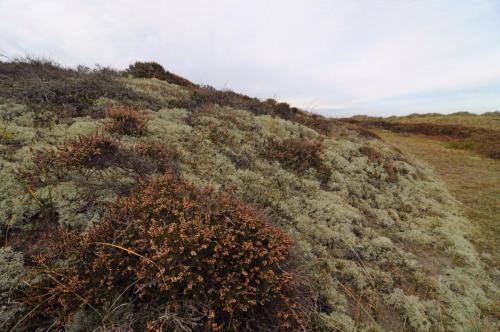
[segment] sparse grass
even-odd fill
[[[500,245],[500,226],[498,219],[500,211],[500,162],[479,156],[469,151],[450,149],[446,147],[448,143],[423,136],[392,133],[387,131],[377,131],[384,139],[404,152],[417,158],[429,164],[446,183],[451,193],[462,203],[468,216],[476,226],[475,235],[472,240],[486,256],[492,255],[491,259],[486,259],[490,268],[500,268],[500,257],[498,249]]]

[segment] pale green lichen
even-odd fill
[[[9,296],[11,290],[18,286],[25,272],[23,264],[23,256],[21,252],[16,252],[10,247],[0,247],[0,329],[2,330],[6,329],[9,321],[14,318],[19,309],[19,305],[11,300]]]
[[[266,115],[257,116],[248,111],[215,106],[198,114],[182,109],[162,109],[148,114],[148,134],[146,138],[117,137],[125,147],[131,147],[145,139],[156,140],[176,147],[182,153],[181,175],[201,188],[209,185],[217,189],[232,188],[238,196],[269,211],[294,238],[300,251],[311,263],[310,271],[321,289],[321,296],[329,309],[319,314],[325,330],[362,331],[391,329],[391,324],[377,316],[379,312],[394,310],[398,316],[394,324],[403,329],[419,331],[472,331],[478,327],[491,328],[485,321],[482,313],[499,295],[497,287],[486,274],[476,251],[468,239],[471,225],[461,212],[457,202],[429,169],[412,160],[408,160],[382,142],[375,140],[367,141],[341,128],[342,135],[327,137],[299,124]],[[15,167],[29,165],[32,152],[42,148],[62,144],[65,138],[92,132],[102,126],[102,121],[89,118],[74,118],[72,123],[61,123],[45,129],[33,128],[19,106],[8,106],[0,110],[9,115],[12,126],[21,143],[4,169],[0,170],[7,180],[0,183],[0,220],[28,221],[37,211],[35,206],[11,174]],[[79,212],[85,201],[82,197],[89,188],[100,188],[94,192],[98,202],[108,202],[118,193],[99,178],[104,174],[115,183],[125,186],[133,180],[120,170],[110,169],[92,173],[86,178],[71,172],[64,181],[50,187],[52,198],[61,223],[85,229],[100,218],[102,211],[98,209]],[[333,173],[327,183],[320,183],[312,169],[299,176],[281,167],[280,163],[264,157],[268,140],[301,137],[321,141],[324,147],[323,160]],[[177,86],[156,80],[125,79],[129,86],[164,103],[188,97],[186,91]],[[358,150],[363,146],[369,146],[397,169],[397,181],[390,181],[384,165],[371,161]],[[48,187],[39,188],[38,193],[46,198]]]

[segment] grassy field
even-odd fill
[[[496,130],[500,130],[500,112],[490,112],[479,115],[466,112],[460,112],[447,115],[439,114],[418,114],[401,117],[394,117],[388,118],[389,121],[396,120],[401,122],[412,123],[418,122],[423,123],[445,124],[452,125],[459,125],[479,128],[483,128]]]
[[[463,112],[446,115],[438,114],[414,114],[402,117],[374,118],[358,116],[352,118],[360,124],[376,132],[383,140],[432,169],[437,176],[443,181],[450,192],[460,203],[464,213],[471,222],[470,239],[480,254],[488,272],[497,285],[500,283],[500,254],[498,250],[500,242],[500,161],[496,158],[498,147],[498,133],[500,129],[500,112],[492,112],[479,115]],[[500,304],[497,302],[490,313],[498,318],[498,308]],[[482,130],[487,130],[487,136],[483,135]],[[485,148],[491,153],[484,153]]]
[[[473,151],[483,156],[499,160],[500,158],[500,112],[491,112],[478,115],[465,112],[460,112],[447,115],[431,114],[412,115],[401,117],[395,117],[381,118],[362,116],[357,116],[347,119],[341,119],[341,121],[363,126],[366,128],[375,128],[389,130],[393,132],[402,133],[420,134],[448,140],[448,146],[457,149],[468,150]]]
[[[453,196],[461,202],[466,213],[476,226],[476,235],[472,240],[483,254],[482,257],[494,267],[499,268],[500,260],[498,249],[500,245],[500,225],[499,221],[500,211],[500,168],[500,162],[492,159],[479,156],[470,151],[453,149],[449,148],[446,141],[428,137],[423,135],[409,135],[380,130],[376,132],[385,140],[407,154],[412,155],[431,166],[438,175],[444,180]]]
[[[450,125],[457,125],[478,128],[483,128],[487,129],[500,130],[500,112],[491,112],[480,114],[476,114],[465,112],[458,112],[446,115],[436,113],[420,114],[414,114],[399,117],[395,116],[384,118],[384,121],[406,123],[424,123]],[[364,116],[356,116],[352,118],[361,120],[372,119],[372,118]]]
[[[421,135],[395,133],[384,130],[376,130],[378,134],[386,141],[406,154],[412,156],[431,167],[435,172],[446,184],[450,192],[462,205],[465,214],[473,225],[471,241],[480,253],[481,258],[487,267],[488,272],[498,285],[500,281],[500,254],[498,250],[500,243],[500,161],[480,156],[470,151],[450,148],[446,141]],[[491,314],[498,316],[499,300],[492,309]]]

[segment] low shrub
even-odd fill
[[[360,119],[351,118],[347,119],[341,119],[341,121],[348,123],[360,125],[368,127],[376,127],[396,132],[412,133],[433,136],[439,136],[451,138],[464,138],[469,137],[479,129],[460,125],[424,123],[411,123],[405,122],[387,121],[381,118],[370,118]]]
[[[312,168],[316,170],[319,179],[324,183],[329,181],[331,174],[331,169],[325,164],[321,155],[323,152],[324,148],[321,142],[311,140],[304,138],[290,138],[281,141],[271,140],[268,142],[267,157],[272,160],[278,160],[284,168],[290,170],[299,175],[303,175],[308,169]]]
[[[105,326],[109,313],[120,307],[127,306],[132,317],[131,326],[137,330],[266,330],[266,325],[273,330],[299,330],[304,328],[304,317],[298,305],[290,297],[293,287],[293,276],[281,268],[289,255],[290,239],[280,230],[271,226],[267,217],[226,193],[216,194],[210,189],[199,191],[191,184],[168,175],[152,179],[126,197],[120,197],[110,206],[106,218],[87,233],[82,235],[66,232],[54,235],[47,251],[36,259],[37,268],[46,276],[39,278],[22,292],[19,299],[26,304],[27,315],[25,321],[29,326],[62,328],[71,324],[77,311],[83,311],[98,321],[98,325]]]
[[[46,176],[52,173],[59,174],[65,170],[73,170],[85,168],[88,169],[102,169],[111,166],[115,161],[119,151],[119,144],[111,137],[102,133],[99,132],[87,135],[81,135],[75,138],[66,139],[63,145],[55,149],[42,150],[35,153],[33,159],[35,168],[34,173],[38,176]]]
[[[293,118],[296,122],[313,129],[317,131],[317,132],[321,134],[326,135],[330,134],[334,130],[335,124],[334,120],[315,114],[302,111],[297,111],[296,115]]]
[[[184,78],[165,70],[161,65],[155,62],[136,62],[130,65],[127,71],[132,75],[138,78],[154,78],[166,81],[170,83],[182,86],[194,86],[196,85]]]
[[[126,152],[121,148],[120,144],[111,137],[101,132],[96,132],[91,134],[66,139],[62,145],[57,147],[38,150],[33,152],[32,161],[32,166],[22,167],[17,168],[15,174],[17,180],[31,188],[36,188],[44,184],[54,183],[65,178],[69,171],[78,171],[88,176],[96,170],[104,170],[109,167],[116,166],[121,167],[121,164],[125,164],[124,168],[132,168],[128,161],[129,157]]]
[[[81,135],[75,138],[66,139],[64,144],[57,153],[57,162],[60,167],[65,168],[78,168],[82,167],[89,168],[96,168],[98,169],[107,167],[112,163],[115,156],[119,149],[118,143],[111,137],[99,132],[93,134],[85,135]]]
[[[145,116],[139,112],[129,107],[123,106],[119,107],[116,107],[109,110],[107,116],[111,120],[106,126],[107,130],[111,132],[126,135],[137,136],[141,136],[147,134],[147,121]]]
[[[398,173],[398,169],[394,162],[392,160],[388,160],[388,159],[383,162],[383,167],[387,175],[387,181],[392,183],[397,182],[399,178]]]
[[[163,143],[156,141],[145,141],[135,146],[133,151],[135,155],[141,157],[142,161],[155,165],[156,171],[163,172],[161,173],[169,172],[173,174],[179,175],[180,171],[180,163],[182,160],[181,152],[174,146],[169,146]]]
[[[60,116],[75,116],[88,115],[99,98],[107,98],[119,100],[124,103],[139,104],[146,106],[156,107],[156,101],[132,91],[120,78],[120,74],[112,69],[99,67],[94,69],[80,67],[76,69],[63,68],[53,62],[46,60],[30,59],[20,59],[10,62],[0,62],[0,97],[11,98],[28,105],[38,113],[48,108],[55,112]]]

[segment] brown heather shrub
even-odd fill
[[[57,153],[57,162],[59,167],[66,168],[78,168],[82,167],[89,168],[94,168],[98,169],[107,167],[113,163],[113,160],[119,149],[119,144],[111,137],[99,132],[93,134],[83,135],[65,140],[64,144]]]
[[[63,231],[53,237],[46,253],[36,258],[37,269],[46,275],[22,291],[19,300],[25,303],[28,314],[25,321],[29,326],[62,328],[74,318],[74,313],[82,308],[90,315],[101,316],[99,325],[106,325],[106,312],[103,308],[113,309],[121,303],[128,303],[133,313],[133,330],[192,330],[203,331],[278,330],[287,331],[304,329],[304,314],[290,296],[294,282],[291,274],[282,270],[289,254],[290,239],[279,229],[271,227],[267,218],[256,210],[247,206],[227,193],[216,194],[210,189],[199,191],[191,184],[167,175],[162,177],[153,178],[127,197],[120,197],[110,206],[106,218],[86,234],[80,235]],[[69,259],[71,263],[60,264]]]
[[[297,111],[295,116],[292,119],[296,122],[313,129],[319,133],[325,135],[331,134],[333,132],[335,125],[335,121],[332,119],[326,118],[320,115],[315,114],[302,111]]]
[[[491,130],[485,129],[483,130],[479,130],[470,137],[461,141],[458,141],[450,143],[451,147],[459,148],[463,148],[467,149],[472,150],[484,156],[494,159],[500,159],[500,131],[496,130]]]
[[[102,170],[112,166],[116,166],[124,168],[133,169],[133,166],[140,166],[136,160],[129,160],[127,154],[122,151],[120,144],[111,137],[101,132],[94,132],[96,133],[66,139],[61,146],[34,151],[32,159],[33,164],[32,168],[21,167],[16,169],[16,178],[23,183],[31,188],[39,187],[43,183],[49,183],[63,178],[68,171],[80,171],[87,175],[91,173],[95,170]]]
[[[146,141],[136,145],[133,151],[136,156],[140,157],[145,163],[146,159],[150,164],[154,164],[156,166],[156,170],[163,173],[168,172],[179,175],[180,171],[180,164],[182,160],[182,153],[174,146],[169,146],[163,143],[156,141]]]
[[[35,153],[33,159],[35,167],[34,171],[36,176],[46,176],[52,173],[61,174],[64,170],[73,169],[103,169],[113,165],[119,152],[119,144],[111,137],[102,133],[98,132],[87,135],[81,135],[75,138],[70,138],[65,140],[64,144],[56,149],[48,149],[39,151]]]
[[[387,181],[392,183],[397,182],[399,178],[398,173],[398,169],[392,160],[385,160],[383,164],[383,167],[387,175]]]
[[[321,142],[311,140],[304,138],[290,138],[282,141],[270,140],[268,143],[267,157],[272,160],[278,160],[283,167],[300,175],[304,174],[308,169],[312,168],[316,170],[319,178],[324,184],[330,179],[331,171],[327,165],[325,164],[321,155],[323,152],[324,148]]]
[[[182,86],[194,86],[196,85],[184,78],[165,70],[161,65],[155,62],[136,62],[130,65],[127,71],[135,77],[140,78],[154,78],[166,81],[170,83]]]
[[[120,107],[116,107],[109,110],[107,116],[111,121],[106,125],[106,129],[111,132],[125,135],[136,136],[141,136],[147,134],[147,120],[145,115],[129,107],[122,106]]]
[[[118,100],[124,103],[133,105],[138,104],[145,107],[158,108],[158,102],[150,97],[139,94],[131,90],[120,78],[120,73],[109,68],[100,67],[93,69],[81,66],[76,69],[64,68],[55,63],[48,60],[28,59],[18,59],[11,62],[0,62],[0,97],[11,98],[26,104],[37,113],[49,109],[60,117],[92,115],[98,98],[108,98]]]

